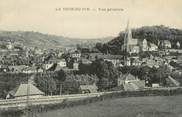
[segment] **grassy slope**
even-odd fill
[[[42,113],[39,114],[40,117],[86,117],[181,117],[182,115],[182,96],[180,95],[181,96],[177,96],[159,97],[161,96],[153,97],[134,97],[115,99],[111,100],[107,100],[86,105],[78,106],[75,107],[58,110],[51,111]],[[141,116],[138,115],[141,114]]]

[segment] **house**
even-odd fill
[[[34,53],[38,55],[40,55],[44,54],[42,50],[40,49],[35,49]]]
[[[179,40],[176,44],[176,47],[179,49],[181,45],[179,42]]]
[[[8,98],[23,99],[27,98],[27,94],[28,94],[30,98],[38,98],[44,95],[44,93],[37,88],[37,87],[32,84],[20,84],[20,85],[9,92],[6,97],[8,100]]]
[[[167,49],[165,50],[171,53],[173,53],[182,54],[182,49]]]
[[[84,59],[84,58],[79,61],[83,64],[91,64],[93,62],[87,59]]]
[[[40,73],[44,72],[43,68],[39,67],[37,67],[37,72]]]
[[[36,66],[31,66],[33,67],[27,67],[22,70],[23,73],[29,73],[27,74],[31,73],[35,73],[39,71],[38,70]],[[40,71],[41,73],[41,70]]]
[[[120,77],[118,79],[118,85],[121,85],[135,80],[138,80],[138,78],[137,78],[131,74],[129,73],[127,74],[120,75]]]
[[[66,63],[65,59],[61,59],[58,63],[60,66],[61,67],[66,67]]]
[[[23,65],[18,65],[16,66],[8,66],[9,70],[9,72],[16,73],[21,73],[23,70],[24,69],[28,67],[29,66]]]
[[[73,64],[73,69],[78,70],[79,68],[79,63],[75,62]]]
[[[131,66],[131,58],[127,58],[125,63],[124,64],[124,65],[129,66]]]
[[[148,43],[146,39],[143,39],[143,40],[140,45],[141,49],[141,51],[146,52],[144,51],[148,51],[148,47],[149,49],[148,44]]]
[[[118,79],[118,86],[124,85],[123,86],[125,91],[133,91],[140,90],[144,89],[145,85],[145,81],[144,80],[140,80],[136,77],[129,73],[130,74],[125,74],[120,76]]]
[[[6,46],[8,50],[12,50],[13,48],[13,44],[10,42],[8,42],[8,44]]]
[[[53,63],[50,63],[42,65],[43,69],[47,70],[51,68],[54,64]]]
[[[63,57],[61,56],[65,53],[62,51],[60,51],[57,56],[59,57]]]
[[[136,46],[130,46],[129,51],[130,55],[131,54],[137,53],[137,55],[140,51],[140,50],[139,46],[135,45]]]
[[[54,65],[52,66],[48,69],[46,70],[51,71],[58,71],[62,69],[64,67],[62,67],[58,64],[54,63],[56,64],[52,64]]]
[[[80,85],[81,92],[82,94],[89,93],[97,93],[98,87],[94,84],[92,85]]]
[[[133,81],[138,80],[138,78],[129,73],[130,74],[127,74],[123,76],[125,80],[125,84],[126,83]]]
[[[164,63],[164,60],[162,58],[158,57],[152,57],[148,58],[143,58],[142,61],[143,62],[142,65],[145,65],[151,67],[149,68],[156,67],[157,68]]]
[[[131,61],[131,65],[134,66],[139,66],[143,63],[138,59],[140,58],[132,58]]]
[[[97,56],[102,56],[104,54],[102,53],[89,53],[88,58],[90,61],[94,61],[99,57]]]
[[[171,47],[172,46],[170,41],[168,40],[163,40],[161,46],[162,44],[162,47],[166,49],[170,49]]]
[[[105,61],[111,62],[114,66],[115,67],[119,66],[122,60],[123,60],[123,56],[119,55],[115,55],[105,54],[101,54],[103,55],[98,55],[97,58],[99,59],[103,59]]]
[[[71,53],[77,51],[77,48],[73,46],[68,46],[65,48],[65,52],[67,52]]]
[[[182,63],[182,56],[178,56],[177,59],[178,62],[181,63]]]
[[[48,62],[48,63],[52,64],[59,63],[61,60],[62,62],[62,59],[58,59],[54,57],[53,57],[49,59]]]
[[[159,88],[161,86],[157,83],[152,83],[152,87],[155,88]]]
[[[76,52],[71,53],[71,57],[74,58],[79,59],[81,57],[81,53],[78,51],[74,51]]]
[[[158,50],[158,46],[152,43],[150,43],[148,49],[148,51],[157,51]]]
[[[50,60],[52,62],[48,62],[50,63],[44,65],[44,69],[46,70],[55,69],[56,69],[57,66],[57,70],[59,67],[59,69],[67,67],[67,64],[65,59],[58,59],[55,58]],[[53,70],[53,71],[54,71],[55,70]]]

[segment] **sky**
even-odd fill
[[[17,31],[36,31],[44,33],[60,35],[68,37],[77,38],[96,38],[112,36],[116,36],[122,31],[126,28],[127,22],[129,18],[130,22],[130,27],[135,28],[143,26],[162,25],[169,26],[169,27],[182,29],[182,0],[0,0],[0,30]],[[109,9],[109,8],[117,10],[108,11],[98,10],[101,9]],[[70,8],[77,8],[77,10],[70,10]],[[85,11],[84,8],[89,8],[90,10]],[[84,10],[78,10],[78,8],[82,9]]]

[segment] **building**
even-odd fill
[[[81,53],[78,51],[74,51],[76,52],[71,53],[71,57],[74,58],[79,59],[81,57]]]
[[[79,61],[83,64],[91,64],[93,62],[87,59],[84,59],[84,58]]]
[[[179,40],[176,44],[176,47],[179,49],[181,45],[179,42]]]
[[[155,88],[159,88],[160,87],[159,83],[152,83],[152,87]]]
[[[61,59],[58,63],[60,66],[61,67],[66,67],[66,63],[65,59]]]
[[[158,65],[157,61],[149,59],[150,60],[146,60],[146,61],[142,63],[142,66],[147,66],[151,68],[156,67],[154,68],[158,68],[159,67],[159,63]]]
[[[44,95],[44,93],[37,88],[37,87],[32,84],[20,84],[19,86],[9,92],[6,97],[8,100],[10,98],[23,99],[27,98],[27,93],[29,97],[32,98],[38,98]]]
[[[38,55],[40,55],[44,54],[42,50],[40,49],[35,49],[34,53]]]
[[[52,66],[48,69],[46,70],[51,71],[58,71],[62,69],[64,67],[62,67],[58,64],[54,63],[56,64],[52,64],[54,65]]]
[[[132,33],[129,25],[129,20],[127,26],[124,39],[124,43],[122,47],[122,51],[126,52],[130,54],[135,53],[139,53],[140,49],[139,46],[140,40],[139,39],[135,39],[132,37]]]
[[[50,63],[42,65],[43,69],[46,70],[50,69],[54,64],[53,63]]]
[[[172,46],[170,41],[168,40],[164,40],[160,43],[163,43],[161,44],[163,48],[168,49],[170,49]]]
[[[8,50],[12,50],[13,49],[13,45],[10,41],[6,46]]]
[[[26,74],[35,73],[39,71],[36,66],[31,66],[33,67],[27,67],[22,70],[23,73],[28,73]],[[41,73],[41,70],[40,71]],[[42,71],[43,73],[43,70]]]
[[[57,56],[59,57],[63,57],[61,56],[65,53],[63,51],[59,51]]]
[[[23,65],[19,65],[17,66],[8,66],[9,70],[9,72],[16,73],[21,73],[23,70],[24,69],[28,67],[29,66]]]
[[[148,49],[148,51],[158,51],[158,46],[152,43],[150,43]]]
[[[95,61],[98,57],[103,55],[103,53],[90,53],[86,56],[85,57],[91,61]]]
[[[89,93],[97,93],[98,87],[94,84],[92,85],[80,85],[81,92],[82,94]]]
[[[79,68],[79,63],[75,62],[73,64],[73,68],[74,70],[78,70]]]
[[[128,53],[133,54],[137,53],[137,55],[140,51],[140,47],[137,45],[133,46],[130,46],[130,51],[129,49],[130,52]]]
[[[101,55],[97,55],[98,60],[99,59],[103,59],[105,61],[111,62],[114,66],[115,67],[119,66],[123,60],[123,56],[119,55],[113,55],[107,54],[103,54]]]
[[[137,57],[130,59],[131,61],[130,65],[135,66],[140,66],[142,63],[143,62],[138,59],[140,58],[135,58]]]
[[[130,74],[125,74],[120,76],[118,79],[118,86],[124,85],[123,86],[125,91],[133,91],[140,90],[144,89],[145,85],[145,81],[144,80],[140,80],[136,77],[129,73]]]
[[[140,45],[141,45],[140,48],[141,46],[141,51],[146,52],[144,51],[148,51],[149,47],[148,48],[148,43],[146,39],[144,39]]]

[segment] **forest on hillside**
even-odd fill
[[[105,43],[111,40],[113,37],[94,38],[88,38],[90,39],[82,38],[73,38],[62,36],[54,35],[50,34],[31,31],[0,31],[0,42],[1,44],[7,42],[11,42],[20,44],[27,47],[37,47],[43,49],[49,49],[69,47],[76,47],[77,44],[87,45],[91,45],[99,42],[100,43]]]

